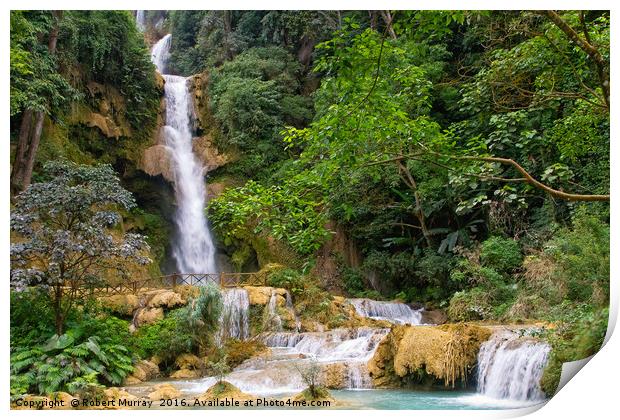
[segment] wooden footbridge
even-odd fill
[[[100,295],[135,294],[144,289],[159,289],[164,288],[173,289],[180,286],[204,286],[210,282],[218,285],[223,288],[247,286],[258,286],[265,285],[267,280],[267,273],[258,272],[252,273],[230,273],[222,272],[218,273],[196,274],[197,273],[186,274],[175,273],[167,275],[136,280],[132,280],[113,284],[108,284],[99,286],[93,285],[89,287],[83,286],[81,288],[83,292],[90,292]]]

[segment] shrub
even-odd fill
[[[607,329],[609,314],[608,308],[591,311],[587,305],[582,305],[567,312],[567,316],[559,323],[558,328],[549,332],[545,338],[551,344],[552,348],[548,364],[541,379],[541,387],[548,396],[554,395],[559,383],[563,363],[585,358],[593,355],[601,348]]]
[[[514,240],[497,237],[491,237],[482,243],[480,259],[482,264],[492,268],[501,273],[508,273],[513,271],[520,266],[522,259],[520,248],[518,242]]]
[[[160,357],[165,365],[172,365],[178,356],[184,353],[191,353],[194,349],[194,343],[191,335],[180,327],[180,313],[183,309],[178,309],[170,312],[164,319],[160,320],[153,324],[144,326],[139,329],[135,336],[137,352],[140,357],[145,359],[154,356]]]
[[[609,299],[610,260],[610,227],[582,210],[578,210],[573,221],[574,225],[572,230],[567,229],[560,231],[556,237],[545,245],[545,253],[552,256],[558,266],[554,273],[558,281],[566,285],[568,298],[574,301],[586,301],[592,298],[595,304],[602,306],[607,306]]]
[[[279,288],[284,288],[290,291],[294,296],[300,295],[304,289],[304,285],[303,276],[298,271],[288,268],[283,270],[277,271],[269,274],[267,281],[268,286]]]

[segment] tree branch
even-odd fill
[[[607,108],[610,106],[610,84],[609,75],[607,70],[608,64],[597,48],[585,39],[580,36],[557,12],[550,10],[542,12],[574,43],[592,59],[597,69]],[[584,30],[587,34],[587,30],[584,24]]]

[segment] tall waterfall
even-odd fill
[[[404,324],[419,325],[422,319],[421,310],[414,310],[407,305],[402,303],[394,302],[375,301],[370,299],[361,298],[359,299],[348,299],[348,302],[353,305],[360,316],[379,320],[386,320],[398,324]]]
[[[193,154],[192,143],[193,138],[191,125],[192,101],[187,85],[187,78],[165,74],[170,55],[171,35],[167,34],[152,47],[151,59],[165,80],[166,124],[164,128],[165,140],[170,152],[174,174],[174,184],[177,208],[175,216],[176,236],[173,251],[177,271],[183,273],[216,273],[215,250],[205,215],[206,191],[202,165]]]
[[[540,401],[545,398],[539,384],[544,369],[546,365],[550,348],[548,344],[521,337],[516,334],[505,331],[501,331],[493,334],[490,339],[481,346],[478,356],[478,392],[492,398],[500,399]]]

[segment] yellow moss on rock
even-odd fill
[[[368,364],[370,374],[376,387],[389,387],[398,386],[408,375],[417,373],[421,370],[439,380],[443,381],[446,386],[454,386],[457,381],[466,379],[476,362],[478,352],[481,344],[488,339],[491,334],[491,330],[481,326],[465,324],[448,324],[437,327],[431,326],[399,326],[394,328],[380,344],[375,354]]]

